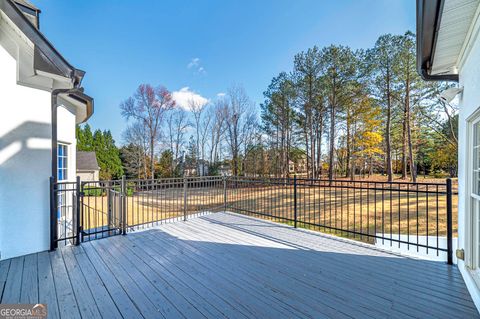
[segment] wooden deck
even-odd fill
[[[369,246],[231,213],[217,213],[161,226],[149,230],[84,243],[76,247],[64,247],[54,252],[44,252],[0,262],[0,294],[2,303],[48,303],[49,318],[222,318],[352,318],[470,318],[479,317],[457,268],[443,263],[418,260],[388,253]]]

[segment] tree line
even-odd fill
[[[389,182],[397,175],[401,178],[416,181],[418,174],[446,174],[457,176],[457,106],[439,101],[438,94],[453,84],[423,81],[416,72],[415,35],[409,31],[402,35],[385,34],[379,37],[372,48],[354,50],[346,46],[336,45],[320,48],[316,46],[294,55],[292,70],[281,72],[273,78],[264,93],[264,100],[258,109],[241,86],[234,85],[222,96],[208,102],[191,99],[187,107],[176,104],[172,95],[165,87],[141,84],[133,95],[120,104],[122,114],[129,124],[123,134],[124,145],[120,148],[119,153],[124,171],[129,177],[148,178],[181,176],[186,173],[195,175],[229,173],[234,175],[290,177],[294,174],[302,174],[310,178],[333,178],[344,177],[353,179],[360,175],[383,174]]]

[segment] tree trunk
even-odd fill
[[[386,156],[387,176],[388,182],[394,181],[393,180],[392,166],[391,151],[391,135],[390,137],[391,131],[391,103],[390,80],[390,75],[388,71],[387,73],[387,111],[386,128],[386,132],[385,136],[386,140]]]
[[[410,94],[409,90],[411,89],[409,87],[410,83],[408,78],[407,81],[407,91],[405,105],[406,105],[407,121],[407,127],[408,143],[410,162],[410,167],[412,182],[416,183],[417,179],[417,171],[415,162],[413,154],[413,145],[411,135],[411,122],[410,101]]]
[[[334,160],[334,153],[335,133],[335,112],[336,114],[335,106],[333,103],[331,106],[331,114],[330,133],[330,137],[329,158],[329,169],[328,176],[329,180],[333,180],[333,172],[334,166],[333,168]]]
[[[407,124],[408,120],[407,109],[407,97],[405,101],[405,102],[402,127],[402,171],[401,175],[402,175],[401,179],[406,179],[407,175],[407,145]]]

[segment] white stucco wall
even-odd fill
[[[49,191],[49,178],[51,174],[51,129],[50,92],[27,87],[17,84],[17,64],[15,59],[0,45],[0,206],[0,258],[4,259],[49,249],[50,232]],[[58,114],[58,140],[70,145],[69,169],[69,175],[70,180],[75,180],[75,117],[73,113],[60,106]]]
[[[459,71],[460,75],[460,86],[464,88],[463,94],[460,95],[459,132],[459,200],[458,207],[459,211],[458,226],[458,249],[465,249],[465,236],[469,222],[465,217],[467,207],[466,204],[469,199],[469,194],[467,194],[466,183],[468,175],[471,174],[466,166],[466,164],[470,159],[467,153],[468,148],[467,123],[466,119],[480,108],[480,37],[477,35],[476,39],[472,39],[473,46]],[[478,288],[475,284],[466,267],[464,261],[458,260],[458,266],[464,278],[468,288],[477,307],[480,309],[480,292]],[[467,249],[464,253],[468,254]]]

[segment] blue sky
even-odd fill
[[[171,91],[193,92],[207,99],[213,99],[233,84],[243,85],[254,103],[259,106],[263,99],[262,94],[272,78],[280,72],[292,70],[293,55],[315,45],[320,47],[332,44],[341,44],[356,48],[367,48],[372,46],[379,35],[386,33],[401,33],[415,29],[415,0],[310,0],[256,0],[191,1],[123,0],[30,0],[42,10],[41,21],[41,30],[63,55],[75,66],[87,72],[83,84],[87,93],[95,98],[95,113],[89,122],[93,128],[110,129],[117,141],[121,144],[121,133],[127,124],[119,112],[119,104],[133,93],[140,83],[163,85]]]

